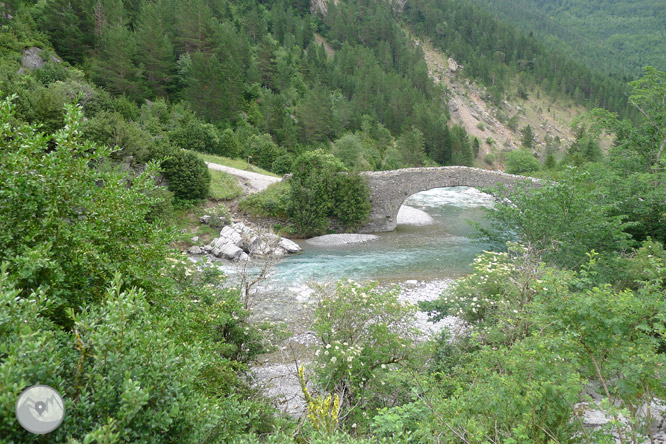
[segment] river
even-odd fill
[[[309,361],[316,344],[316,338],[309,328],[317,298],[311,284],[330,284],[342,279],[361,281],[374,280],[385,286],[396,284],[401,287],[401,300],[413,303],[437,298],[455,279],[469,272],[474,257],[491,246],[472,239],[474,230],[467,221],[483,222],[486,210],[493,202],[490,196],[468,187],[434,189],[413,195],[406,200],[399,215],[399,223],[396,231],[367,236],[351,235],[335,235],[299,241],[304,252],[285,258],[275,267],[269,280],[261,284],[251,304],[254,321],[267,321],[284,326],[291,337],[279,342],[277,351],[261,358],[259,364],[253,367],[256,382],[264,387],[266,393],[283,399],[282,409],[297,416],[303,408],[296,372],[296,364]],[[454,325],[456,319],[446,319],[435,325],[429,323],[425,313],[420,313],[414,323],[427,336]],[[233,283],[234,269],[227,270]]]

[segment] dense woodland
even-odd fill
[[[451,54],[464,65],[466,74],[479,80],[488,87],[493,101],[499,105],[507,93],[516,89],[523,95],[525,90],[514,84],[517,77],[522,82],[531,82],[539,85],[552,96],[572,97],[578,102],[590,107],[602,107],[626,115],[632,111],[626,101],[626,82],[600,73],[594,65],[587,65],[572,55],[544,45],[531,34],[522,32],[504,22],[500,21],[491,13],[469,3],[445,0],[421,0],[406,3],[405,10],[406,19],[415,31],[428,35],[443,51]]]
[[[644,65],[650,65],[662,70],[666,69],[666,12],[660,2],[651,0],[629,1],[608,0],[600,1],[583,1],[513,0],[509,2],[497,2],[482,0],[473,0],[477,5],[509,22],[553,46],[557,47],[569,55],[599,69],[622,76],[639,77]]]
[[[666,169],[666,73],[647,67],[638,80],[621,86],[469,5],[444,1],[409,1],[402,13],[380,1],[340,2],[324,16],[310,14],[309,2],[85,0],[5,1],[0,38],[0,315],[0,438],[5,442],[150,443],[571,443],[656,442],[651,406],[666,398]],[[473,164],[473,146],[462,128],[449,125],[443,92],[429,80],[421,50],[410,42],[405,27],[447,49],[500,99],[526,81],[587,104],[605,105],[577,118],[578,136],[562,161],[542,164],[524,149],[507,158],[507,168],[544,179],[539,188],[494,189],[497,202],[479,236],[496,243],[496,251],[479,255],[469,273],[436,301],[420,308],[435,318],[457,315],[467,326],[461,334],[424,341],[408,326],[416,307],[400,304],[396,290],[342,281],[334,292],[321,292],[311,328],[318,338],[314,361],[298,372],[309,413],[299,421],[280,414],[245,378],[251,362],[274,347],[280,332],[272,326],[252,322],[238,290],[219,288],[224,279],[217,267],[191,263],[175,248],[174,206],[189,208],[209,196],[210,173],[195,151],[246,158],[275,173],[294,173],[291,182],[254,199],[289,218],[303,235],[326,232],[330,217],[351,228],[368,212],[367,191],[355,171],[418,165]],[[14,420],[15,401],[23,389],[38,382],[56,387],[65,398],[67,417],[60,428],[43,438],[27,433]],[[611,420],[595,431],[582,425],[580,402],[587,402]],[[42,69],[20,69],[24,49],[41,47]],[[612,148],[602,152],[597,139],[604,132],[612,135]],[[522,143],[528,149],[534,137],[526,127]],[[332,51],[317,43],[318,35],[326,39]]]

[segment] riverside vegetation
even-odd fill
[[[320,347],[315,362],[299,372],[311,411],[303,421],[281,416],[244,378],[250,362],[271,347],[269,327],[250,323],[237,289],[219,289],[220,271],[202,262],[195,266],[170,247],[176,233],[168,224],[174,207],[208,197],[210,176],[201,158],[179,148],[248,157],[276,173],[293,172],[292,181],[255,206],[285,213],[300,232],[313,234],[327,230],[330,217],[352,228],[364,215],[363,185],[353,173],[362,169],[450,163],[472,157],[460,129],[449,130],[439,92],[428,80],[420,51],[409,44],[390,8],[380,2],[338,2],[322,19],[309,14],[309,3],[201,2],[23,1],[3,3],[0,72],[3,95],[0,108],[0,435],[7,442],[40,442],[16,423],[13,408],[23,388],[38,382],[58,388],[66,402],[67,419],[47,438],[56,442],[417,443],[529,443],[656,442],[664,431],[659,429],[660,401],[666,398],[666,251],[666,175],[662,153],[666,144],[666,74],[652,68],[632,84],[628,104],[640,116],[631,122],[600,108],[580,118],[578,139],[561,162],[550,162],[547,168],[517,157],[513,165],[547,180],[539,189],[496,190],[498,201],[481,236],[497,241],[498,251],[478,256],[471,272],[438,300],[423,307],[435,318],[455,314],[467,324],[463,334],[422,342],[409,326],[414,307],[400,305],[395,291],[343,281],[332,294],[322,294],[313,325]],[[425,24],[422,31],[472,45],[476,35],[454,29],[474,22],[472,8],[458,20]],[[24,47],[42,45],[43,68],[18,73]],[[587,409],[602,412],[607,421],[597,429],[586,428],[581,417]],[[314,42],[314,30],[320,30],[336,50],[333,59]],[[438,6],[424,1],[409,7],[408,22],[417,25],[423,6]],[[613,147],[604,153],[596,141],[603,130],[613,133]],[[627,114],[618,95],[603,103]],[[603,100],[592,86],[581,100]],[[550,82],[569,94],[568,78]],[[325,167],[329,174],[313,175],[315,167]],[[52,47],[65,62],[51,60]]]

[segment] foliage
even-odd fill
[[[542,252],[544,259],[551,263],[570,268],[576,268],[586,261],[585,253],[594,250],[602,254],[616,254],[629,246],[628,236],[623,230],[629,226],[624,217],[615,213],[613,203],[604,203],[603,190],[595,189],[588,181],[589,174],[570,168],[565,176],[555,183],[542,181],[537,188],[526,184],[517,186],[513,191],[506,189],[500,190],[498,196],[500,200],[489,213],[492,224],[491,228],[482,230],[491,238],[506,240],[514,234],[538,251]]]
[[[533,148],[534,148],[535,139],[534,138],[534,134],[532,129],[530,125],[525,126],[521,131],[522,138],[521,139],[523,148],[529,150]]]
[[[142,174],[130,177],[116,171],[103,171],[93,167],[109,155],[110,149],[80,141],[81,109],[68,105],[65,127],[52,136],[37,133],[33,127],[15,127],[10,124],[14,107],[7,99],[1,105],[2,130],[0,137],[3,162],[0,171],[0,201],[2,226],[13,227],[0,235],[2,259],[10,264],[9,272],[19,277],[19,286],[29,293],[44,285],[52,289],[51,315],[61,323],[71,322],[64,314],[64,308],[101,300],[106,291],[106,282],[116,269],[128,277],[127,284],[150,288],[161,257],[165,253],[164,245],[156,241],[157,234],[145,219],[156,199],[148,193],[155,188],[152,178],[157,171],[152,165]]]
[[[465,66],[464,72],[500,94],[505,94],[514,88],[525,95],[530,84],[539,84],[552,96],[565,95],[582,104],[605,107],[626,116],[629,112],[625,92],[625,81],[599,72],[597,63],[586,66],[580,62],[578,47],[583,39],[576,38],[572,49],[566,52],[550,47],[534,38],[534,29],[521,30],[514,28],[513,23],[524,23],[529,15],[521,8],[512,7],[508,4],[498,5],[487,0],[478,0],[463,3],[452,0],[427,0],[407,5],[402,16],[416,34],[426,34],[435,45]],[[512,19],[508,21],[499,20],[493,12],[498,10]],[[472,3],[483,3],[484,9],[480,8]],[[519,0],[523,4],[534,0]]]
[[[190,152],[178,149],[173,149],[166,152],[161,164],[162,172],[169,185],[169,188],[173,193],[176,199],[187,200],[192,200],[205,199],[208,195],[211,178],[206,163],[196,155]]]
[[[290,182],[280,182],[272,184],[266,189],[258,193],[251,194],[242,199],[239,203],[240,209],[249,213],[255,216],[271,217],[281,219],[287,219],[290,206],[291,187]]]
[[[366,222],[369,216],[371,208],[369,197],[370,194],[369,189],[365,181],[361,176],[352,174],[348,174],[336,176],[334,195],[334,204],[332,210],[332,216],[342,223],[344,229],[354,229]]]
[[[263,348],[258,332],[245,323],[248,313],[243,310],[237,292],[213,290],[210,285],[220,277],[203,266],[168,258],[169,231],[149,220],[159,194],[154,194],[155,165],[149,165],[143,174],[136,175],[105,167],[111,150],[80,140],[81,109],[68,105],[64,128],[53,135],[36,132],[34,127],[15,124],[11,100],[4,100],[0,107],[0,134],[3,162],[0,174],[3,233],[1,237],[0,300],[1,398],[0,435],[14,442],[36,442],[40,439],[24,431],[12,417],[15,400],[24,387],[42,382],[57,388],[65,398],[67,414],[64,424],[51,434],[55,441],[88,442],[98,439],[107,442],[199,442],[206,438],[224,442],[249,431],[265,432],[272,422],[269,409],[253,400],[236,373]]]
[[[541,164],[532,154],[529,150],[523,149],[507,152],[505,155],[505,162],[506,166],[505,171],[510,174],[519,174],[532,173],[537,171],[541,168]]]
[[[457,436],[452,443],[486,434],[496,440],[527,439],[531,442],[546,442],[556,436],[559,442],[570,442],[576,429],[591,439],[580,423],[570,419],[577,414],[573,408],[583,384],[593,387],[606,397],[607,403],[595,404],[594,408],[602,409],[618,426],[620,413],[629,421],[618,431],[630,442],[640,442],[640,438],[632,432],[643,426],[643,419],[636,415],[636,406],[653,398],[661,389],[654,385],[665,377],[661,368],[663,357],[657,350],[664,327],[657,308],[662,280],[649,272],[638,291],[612,289],[609,285],[601,287],[593,285],[596,263],[594,254],[579,273],[560,271],[539,262],[538,251],[513,245],[506,254],[486,253],[475,261],[473,273],[466,277],[432,306],[438,315],[457,314],[467,321],[467,332],[450,346],[459,357],[436,367],[432,388],[437,392],[435,399],[423,396],[422,401],[433,413],[433,427],[444,426]],[[653,272],[661,269],[662,258],[643,256],[651,262],[645,267]],[[607,439],[612,430],[604,428],[594,439]],[[635,325],[642,325],[640,334],[633,329]],[[640,362],[634,361],[635,352],[641,356]]]
[[[342,162],[333,156],[320,150],[304,153],[295,160],[293,167],[293,175],[290,180],[289,215],[301,234],[308,236],[323,234],[328,226],[330,217],[335,217],[347,228],[355,227],[363,223],[367,219],[370,210],[369,197],[369,189],[361,177],[347,172]]]
[[[584,62],[587,66],[598,71],[610,73],[617,77],[626,79],[639,74],[646,64],[666,70],[666,59],[663,53],[658,50],[664,16],[659,3],[652,0],[639,0],[629,4],[606,0],[598,2],[587,1],[554,3],[544,0],[520,0],[511,5],[500,4],[486,0],[475,0],[474,3],[505,21],[526,32],[550,46]]]
[[[347,423],[371,413],[374,408],[384,405],[387,396],[397,402],[400,395],[395,385],[391,387],[387,382],[395,371],[402,366],[410,367],[416,360],[414,345],[415,334],[410,324],[415,308],[398,302],[398,289],[382,290],[374,282],[364,286],[351,282],[339,282],[333,294],[322,293],[316,311],[313,327],[321,343],[321,347],[316,353],[315,371],[319,385],[325,392],[341,393],[341,407]]]

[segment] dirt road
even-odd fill
[[[214,163],[206,162],[209,169],[211,169],[225,172],[234,176],[240,179],[239,181],[241,185],[247,193],[255,193],[263,190],[273,183],[280,182],[282,179],[278,177],[268,176],[263,174],[247,171],[226,166]]]

